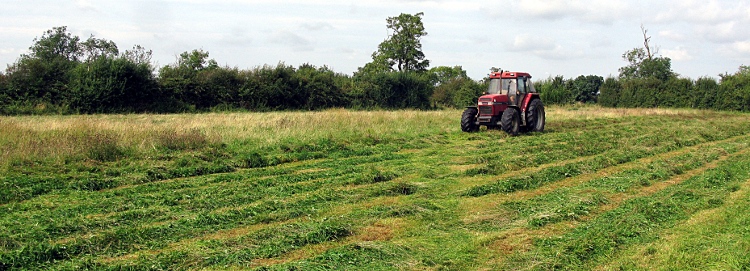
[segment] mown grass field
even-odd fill
[[[460,111],[345,111],[179,115],[121,115],[0,117],[0,270],[27,269],[72,270],[250,269],[261,270],[649,270],[746,270],[750,268],[750,130],[750,114],[689,110],[643,109],[609,109],[597,107],[549,107],[546,132],[510,137],[497,129],[469,134],[459,131]]]

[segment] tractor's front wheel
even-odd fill
[[[462,115],[461,120],[461,130],[464,132],[475,132],[479,130],[479,126],[476,124],[476,120],[478,112],[479,111],[475,108],[470,107],[465,109]]]
[[[502,113],[501,120],[501,129],[506,132],[512,136],[518,135],[520,129],[519,124],[520,126],[520,117],[519,113],[517,109],[513,107],[509,107]]]

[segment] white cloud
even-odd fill
[[[86,11],[98,11],[94,4],[92,4],[90,0],[75,0],[75,5],[80,9]]]
[[[687,40],[686,36],[681,33],[679,33],[669,30],[663,30],[665,31],[661,31],[657,34],[661,37],[663,37],[674,41],[678,41],[680,42],[685,41]]]
[[[274,44],[278,44],[288,46],[298,51],[312,51],[313,49],[312,42],[306,39],[301,36],[289,31],[285,30],[275,31],[270,37],[268,41]]]
[[[511,51],[521,52],[528,51],[547,51],[555,49],[556,45],[552,39],[546,38],[536,37],[526,34],[516,36],[512,43],[509,44],[508,49]]]
[[[574,14],[581,13],[583,10],[577,5],[570,5],[567,1],[559,0],[546,1],[542,0],[523,0],[519,2],[520,10],[525,13],[521,15],[528,15],[536,18],[540,18],[550,20],[557,20]],[[505,12],[514,12],[511,10],[505,10]]]
[[[574,58],[581,55],[581,53],[572,52],[563,48],[563,47],[550,38],[530,35],[526,34],[515,36],[515,39],[506,46],[509,51],[514,52],[530,54],[545,59],[561,60]]]
[[[559,20],[569,18],[584,22],[590,22],[609,25],[615,21],[633,16],[634,12],[628,1],[620,0],[598,1],[542,0],[520,0],[518,3],[518,10],[514,10],[513,8],[501,9],[492,12],[493,15],[500,16],[514,15],[521,18],[549,20]]]
[[[740,41],[742,42],[737,42],[730,44],[721,46],[718,50],[721,53],[727,56],[731,57],[746,58],[750,57],[750,41]]]
[[[750,38],[750,26],[744,23],[740,23],[733,21],[723,23],[707,25],[696,25],[696,32],[704,39],[716,43],[731,43],[745,40]]]
[[[673,0],[666,4],[667,9],[657,14],[655,18],[657,22],[686,22],[706,24],[710,24],[723,23],[740,19],[744,19],[748,18],[748,4],[743,1],[696,0]]]
[[[660,32],[660,35],[676,41],[685,41],[690,38],[696,42],[708,41],[714,43],[723,43],[727,44],[746,40],[750,38],[750,5],[745,1],[732,1],[710,0],[699,1],[695,0],[673,0],[666,4],[664,10],[656,14],[654,22],[662,24],[680,25],[687,26],[687,29],[691,29],[694,34],[688,37],[671,32]]]
[[[331,30],[335,28],[330,24],[326,22],[314,22],[312,23],[303,23],[301,24],[301,28],[311,31],[327,30]]]
[[[674,49],[664,49],[660,51],[662,55],[671,59],[674,61],[686,61],[691,60],[694,58],[691,54],[687,49],[680,47],[678,47]]]
[[[245,46],[249,45],[253,43],[253,39],[249,35],[247,30],[243,28],[239,27],[233,27],[230,32],[224,34],[221,39],[224,43],[237,46]]]
[[[750,55],[750,42],[746,41],[742,41],[744,42],[737,42],[732,45],[733,48],[738,52],[746,55]]]

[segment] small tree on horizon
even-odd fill
[[[658,47],[652,47],[650,44],[651,37],[647,35],[648,30],[641,24],[641,28],[644,40],[644,48],[636,48],[626,51],[621,57],[630,64],[619,69],[621,79],[644,78],[654,78],[665,81],[677,75],[671,70],[671,58],[654,55],[658,53]]]

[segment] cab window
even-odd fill
[[[527,91],[527,83],[526,85],[527,79],[524,77],[519,77],[518,80],[518,90],[519,94],[525,94]]]

